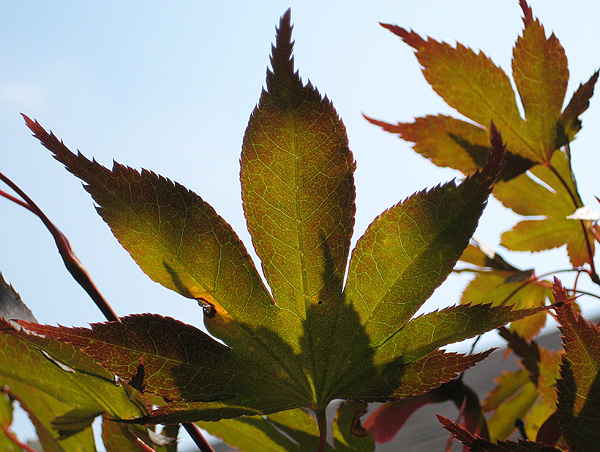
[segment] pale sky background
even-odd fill
[[[120,246],[94,209],[93,202],[78,180],[69,173],[31,136],[19,113],[23,112],[51,130],[70,147],[110,167],[112,160],[138,168],[146,168],[185,185],[208,201],[230,223],[250,250],[242,209],[238,176],[241,144],[248,118],[260,95],[279,18],[291,5],[296,66],[305,82],[310,79],[333,103],[345,124],[358,169],[355,174],[357,211],[354,243],[378,213],[419,190],[461,176],[456,171],[438,168],[412,151],[410,145],[366,122],[360,113],[389,121],[409,121],[420,115],[442,113],[458,116],[425,82],[412,49],[377,23],[390,22],[451,43],[459,42],[485,53],[509,73],[513,45],[523,26],[518,0],[422,0],[418,2],[396,0],[365,2],[331,1],[296,1],[56,2],[3,1],[0,6],[0,170],[18,184],[68,237],[78,255],[118,315],[147,312],[166,314],[201,327],[203,314],[194,301],[185,299],[149,280]],[[43,324],[83,325],[105,319],[64,268],[52,239],[39,220],[22,208],[0,198],[0,270]],[[549,32],[554,31],[566,50],[571,77],[567,97],[600,66],[598,7],[592,0],[557,1],[531,0],[533,11]],[[583,202],[600,211],[593,195],[600,195],[597,183],[600,100],[593,98],[590,109],[583,115],[584,127],[571,149]],[[496,248],[500,233],[515,224],[517,217],[492,200],[482,219],[477,234]],[[512,263],[525,269],[536,264],[541,272],[569,267],[564,248],[555,252],[536,256],[501,251]],[[455,304],[469,277],[451,277],[425,306],[426,311]],[[565,285],[572,285],[572,277],[565,277]],[[493,337],[486,344],[499,344]]]

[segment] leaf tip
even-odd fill
[[[273,84],[276,83],[277,74],[281,73],[286,75],[294,73],[294,60],[292,55],[293,51],[294,41],[291,39],[293,27],[291,23],[291,8],[288,8],[280,19],[279,25],[276,29],[276,42],[272,46],[270,59],[272,70],[267,70],[267,89],[270,91]]]
[[[500,132],[493,121],[490,122],[490,136],[491,150],[488,157],[488,160],[485,167],[489,167],[491,174],[496,174],[496,178],[499,176],[505,164],[506,146],[503,142],[501,133]]]
[[[519,3],[524,15],[524,20],[525,24],[530,23],[533,21],[533,16],[532,9],[528,4],[526,0],[520,0]]]
[[[398,36],[406,43],[412,47],[417,50],[425,45],[425,40],[419,35],[411,30],[411,32],[397,25],[388,24],[384,23],[380,23],[381,26],[387,29],[393,33]]]

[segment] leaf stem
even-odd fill
[[[314,410],[316,417],[318,427],[319,431],[319,441],[318,452],[324,452],[326,446],[327,434],[328,428],[327,430],[326,408],[320,408]]]
[[[594,253],[592,249],[592,245],[590,242],[587,229],[583,220],[578,220],[582,229],[584,238],[585,240],[588,257],[588,263],[590,266],[589,274],[592,281],[596,284],[600,285],[600,278],[597,273],[594,261]],[[561,175],[551,163],[547,162],[545,166],[551,170],[568,192],[573,202],[576,209],[582,207],[578,201],[579,195],[575,196],[575,193],[572,192],[569,186]],[[569,159],[569,168],[571,168],[571,164]]]
[[[67,238],[49,219],[31,198],[30,198],[11,180],[0,171],[0,180],[10,187],[11,189],[21,197],[21,200],[1,190],[0,195],[5,198],[27,209],[40,218],[41,220],[53,237],[57,246],[59,253],[67,269],[72,276],[92,299],[108,321],[113,321],[120,322],[120,318],[115,312],[96,286],[91,277],[81,262],[75,254]],[[202,452],[214,452],[214,450],[206,440],[196,425],[191,423],[182,423],[183,426]]]
[[[2,425],[2,429],[4,433],[16,446],[20,447],[23,451],[28,452],[36,452],[36,450],[19,440],[17,436],[13,433],[7,425]]]
[[[212,447],[205,438],[197,425],[193,423],[182,423],[183,426],[200,450],[202,452],[215,452]]]

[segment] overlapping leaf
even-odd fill
[[[113,418],[137,416],[145,413],[129,399],[122,386],[116,386],[112,377],[103,369],[94,365],[90,358],[68,344],[56,343],[43,338],[36,338],[25,333],[17,331],[5,321],[0,319],[0,383],[7,386],[11,395],[17,399],[28,413],[35,426],[39,438],[46,451],[93,450],[93,436],[89,425],[97,415],[104,413]],[[59,349],[73,357],[73,364],[80,359],[87,373],[91,368],[99,372],[91,375],[70,368],[41,351],[37,346],[43,346],[45,350]],[[69,437],[58,442],[55,439],[60,435]],[[58,420],[57,416],[65,416]]]
[[[198,422],[200,427],[221,438],[229,445],[245,452],[300,452],[308,450],[316,450],[319,443],[319,432],[313,418],[303,410],[298,409],[271,414],[266,417],[242,417],[235,419],[223,420],[217,423],[211,422]],[[365,431],[360,428],[360,416],[366,412],[366,404],[359,402],[346,402],[340,404],[332,428],[333,447],[328,444],[325,451],[332,450],[346,452],[369,452],[374,450],[373,438]]]
[[[521,222],[503,236],[502,244],[511,250],[538,251],[566,245],[573,266],[579,267],[593,259],[594,247],[589,222],[570,220],[566,218],[582,205],[570,166],[570,154],[556,151],[574,139],[581,126],[580,116],[588,107],[598,76],[598,71],[576,91],[566,108],[562,110],[569,76],[564,49],[554,34],[547,37],[544,29],[525,1],[521,0],[520,5],[524,15],[524,31],[515,44],[512,65],[514,81],[526,116],[521,117],[508,76],[486,56],[459,44],[455,47],[430,39],[424,39],[416,33],[394,25],[383,25],[415,49],[417,58],[423,69],[424,76],[438,94],[451,106],[476,124],[441,115],[418,118],[412,123],[392,124],[368,118],[373,123],[414,143],[414,149],[437,165],[451,167],[470,175],[485,160],[489,147],[485,140],[487,124],[493,119],[508,143],[506,166],[493,193],[507,207],[522,215],[543,217]]]
[[[597,326],[588,322],[575,312],[562,285],[556,279],[555,284],[555,296],[557,301],[564,304],[556,309],[557,316],[563,336],[563,342],[565,350],[561,366],[561,378],[557,381],[558,397],[558,419],[564,436],[571,450],[575,451],[594,450],[600,448],[600,434],[598,427],[600,420],[600,332]]]
[[[452,167],[468,173],[481,164],[481,154],[485,155],[485,129],[492,119],[509,143],[507,162],[507,171],[517,170],[524,171],[533,164],[549,161],[554,150],[572,139],[581,126],[578,116],[587,109],[599,73],[594,74],[589,82],[579,88],[565,110],[561,113],[569,75],[564,50],[554,34],[547,38],[543,27],[525,1],[521,0],[520,4],[524,14],[524,32],[515,45],[513,57],[513,75],[525,113],[525,120],[521,117],[510,81],[506,74],[485,55],[458,44],[456,48],[429,38],[424,39],[416,33],[395,25],[381,24],[416,50],[416,56],[423,69],[424,76],[438,94],[451,106],[478,125],[443,116],[430,116],[419,118],[413,123],[392,124],[366,118],[387,130],[415,143],[415,150],[439,165]]]
[[[99,414],[114,419],[143,415],[147,412],[144,404],[130,393],[125,385],[116,385],[113,376],[96,364],[94,360],[71,345],[28,334],[24,331],[15,329],[5,318],[35,320],[32,313],[22,301],[16,291],[0,278],[0,384],[7,388],[8,394],[19,402],[27,412],[35,427],[39,438],[46,451],[94,450],[94,440],[90,425]]]
[[[594,256],[594,238],[591,231],[591,221],[572,220],[567,218],[578,208],[583,206],[574,181],[566,154],[559,151],[553,154],[549,167],[539,165],[531,169],[531,175],[525,173],[507,182],[499,182],[495,188],[494,194],[499,201],[520,215],[537,218],[524,220],[502,235],[502,245],[511,250],[518,251],[540,251],[558,247],[566,244],[569,257],[573,266],[581,266]]]
[[[473,272],[477,275],[472,279],[462,293],[461,304],[470,304],[491,303],[495,306],[502,305],[509,305],[519,309],[536,307],[545,305],[551,294],[551,282],[537,279],[533,270],[522,270],[513,266],[479,240],[474,238],[459,260],[472,266],[454,270],[458,272]],[[546,313],[542,312],[511,323],[511,329],[528,341],[537,335],[546,322]]]
[[[561,452],[557,448],[540,443],[529,441],[505,441],[491,442],[471,433],[467,430],[449,419],[439,415],[437,415],[442,425],[464,444],[469,447],[468,451],[475,452]]]
[[[329,100],[322,97],[310,83],[305,85],[293,68],[290,12],[282,17],[265,89],[248,125],[241,158],[242,196],[249,229],[273,297],[267,290],[244,247],[229,225],[198,195],[150,171],[138,171],[115,163],[112,171],[72,151],[33,120],[25,119],[37,138],[75,175],[82,179],[98,206],[98,211],[124,247],[152,279],[186,297],[196,299],[204,308],[204,321],[210,332],[226,344],[220,344],[194,327],[175,320],[150,314],[130,316],[119,322],[92,325],[92,329],[23,325],[43,336],[75,345],[102,365],[136,387],[172,400],[136,422],[163,423],[221,419],[305,407],[315,411],[322,427],[325,408],[332,399],[393,400],[431,390],[485,357],[487,353],[468,356],[440,351],[438,347],[467,338],[541,310],[513,310],[509,307],[458,306],[411,319],[417,310],[449,274],[474,231],[489,194],[503,166],[504,147],[498,130],[491,126],[492,151],[483,168],[459,184],[452,182],[416,194],[379,215],[353,250],[346,286],[343,286],[354,219],[354,164],[342,123]]]
[[[560,352],[551,352],[535,345],[535,352],[520,350],[515,344],[513,339],[509,343],[522,358],[521,362],[522,368],[516,371],[507,371],[503,373],[495,380],[496,386],[488,395],[483,402],[483,409],[488,413],[492,413],[488,421],[489,432],[491,440],[499,440],[508,438],[515,429],[515,422],[518,418],[523,421],[528,437],[535,438],[544,421],[554,412],[556,405],[556,381],[560,359]]]

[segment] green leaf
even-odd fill
[[[217,423],[211,422],[199,422],[198,425],[213,435],[223,439],[228,445],[247,452],[260,452],[265,451],[276,452],[299,452],[312,449],[316,450],[319,442],[319,433],[313,419],[306,411],[298,409],[271,414],[265,417],[245,417],[223,420]],[[358,402],[342,402],[338,408],[336,417],[332,425],[333,447],[328,444],[325,450],[332,450],[346,452],[368,452],[374,450],[373,438],[363,431],[357,431],[360,417],[366,410],[366,404]]]
[[[542,215],[542,219],[523,220],[510,230],[502,234],[502,245],[513,251],[541,251],[566,245],[568,254],[573,266],[581,266],[588,261],[594,253],[594,238],[591,231],[591,222],[566,218],[578,208],[583,206],[572,176],[571,167],[566,155],[560,151],[554,153],[548,167],[538,165],[531,170],[533,177],[528,174],[523,174],[508,182],[499,182],[494,189],[494,195],[504,205],[520,215],[538,217]]]
[[[245,134],[241,159],[241,179],[244,211],[255,248],[277,304],[283,309],[289,310],[301,320],[307,319],[308,307],[320,303],[334,303],[338,301],[342,286],[353,228],[355,211],[353,174],[355,166],[348,144],[345,128],[329,100],[322,97],[310,83],[304,85],[293,67],[291,27],[281,23],[271,61],[273,70],[267,72],[267,90],[262,93],[259,103],[252,114]]]
[[[95,417],[102,414],[113,419],[126,419],[142,416],[147,413],[146,405],[136,397],[125,384],[116,385],[113,376],[95,363],[93,359],[70,344],[49,339],[17,330],[4,320],[0,320],[0,384],[8,386],[11,396],[18,400],[32,420],[39,438],[45,449],[49,451],[95,450],[92,431],[89,427]]]
[[[495,381],[496,385],[483,402],[483,409],[488,413],[492,413],[488,421],[488,425],[491,439],[499,440],[506,439],[515,431],[515,420],[523,420],[527,437],[536,438],[539,430],[544,422],[556,409],[556,378],[558,374],[558,366],[560,362],[560,352],[551,352],[535,344],[519,345],[514,334],[504,332],[503,337],[509,337],[509,345],[522,358],[520,362],[522,369],[515,371],[507,371],[501,374]]]
[[[599,449],[600,445],[600,433],[597,428],[600,421],[600,387],[599,383],[600,367],[600,332],[597,326],[587,322],[581,315],[576,314],[565,290],[556,278],[554,291],[557,302],[563,305],[556,308],[557,318],[560,324],[565,352],[563,356],[561,367],[561,378],[557,381],[558,397],[558,415],[563,435],[572,451]]]
[[[542,161],[548,161],[556,147],[557,139],[557,125],[566,93],[569,75],[565,53],[563,48],[554,34],[547,38],[544,28],[533,15],[531,8],[522,0],[521,5],[524,15],[524,28],[523,35],[518,39],[514,49],[512,65],[514,80],[524,108],[528,134],[537,147],[536,154],[540,156]]]
[[[458,186],[452,182],[416,194],[384,212],[373,222],[358,242],[352,256],[345,293],[361,318],[374,346],[379,346],[391,335],[402,328],[430,295],[446,278],[461,255],[474,231],[492,186],[501,169],[501,161],[497,156],[488,163],[488,172],[475,174]],[[496,149],[504,149],[500,137],[496,136]]]
[[[396,25],[382,24],[382,26],[398,36],[416,50],[416,56],[423,69],[423,74],[434,90],[453,108],[476,123],[485,126],[493,120],[511,146],[514,153],[534,161],[543,161],[537,147],[537,143],[528,135],[526,122],[521,118],[515,99],[515,95],[509,79],[502,69],[497,66],[483,53],[478,53],[458,43],[455,49],[448,44],[436,41],[430,38],[426,40],[413,31],[408,31]]]
[[[19,401],[20,405],[28,414],[35,427],[39,439],[46,452],[68,452],[76,450],[95,451],[93,435],[90,428],[58,442],[51,422],[57,414],[68,412],[78,406],[98,409],[99,404],[89,396],[81,381],[91,378],[86,376],[63,370],[45,356],[42,352],[22,338],[22,333],[17,332],[5,320],[0,320],[0,384],[7,386],[10,396]]]
[[[474,164],[481,167],[481,156],[486,154],[486,145],[482,140],[482,131],[493,119],[509,144],[506,168],[500,180],[508,180],[524,172],[534,164],[548,162],[555,150],[573,140],[581,125],[579,117],[588,107],[598,73],[578,89],[566,109],[561,112],[566,92],[569,74],[564,50],[554,33],[547,37],[544,28],[534,16],[526,1],[521,1],[524,18],[524,29],[514,48],[512,67],[516,87],[525,112],[525,119],[521,118],[509,77],[482,52],[477,53],[461,44],[454,47],[430,38],[424,39],[416,33],[395,25],[381,24],[414,48],[426,79],[432,87],[447,103],[476,124],[471,124],[441,115],[415,119],[414,123],[393,124],[366,118],[389,132],[399,134],[401,138],[415,143],[414,149],[440,166],[449,166],[470,174]]]
[[[491,149],[486,128],[443,115],[416,118],[413,123],[399,123],[394,124],[364,116],[368,121],[388,132],[396,134],[404,140],[415,143],[413,149],[436,165],[442,167],[450,167],[458,170],[467,175],[473,174],[477,169],[483,167]],[[531,168],[535,163],[512,152],[509,146],[505,156],[505,165],[498,179],[506,182]]]
[[[495,126],[491,124],[491,151],[483,168],[459,184],[454,181],[417,193],[381,214],[358,242],[345,277],[354,217],[353,158],[349,150],[344,127],[328,99],[322,97],[310,83],[304,85],[293,67],[290,16],[289,12],[282,17],[265,90],[249,121],[241,157],[241,180],[245,214],[256,251],[261,260],[272,298],[243,246],[229,225],[201,198],[181,186],[146,170],[139,172],[115,163],[112,171],[72,151],[35,121],[25,119],[36,137],[75,175],[83,180],[98,205],[98,211],[125,248],[152,279],[203,305],[206,328],[225,344],[221,344],[194,327],[175,320],[150,314],[130,316],[119,322],[92,325],[91,329],[55,327],[21,323],[50,343],[71,344],[139,390],[169,398],[170,402],[129,422],[168,423],[217,420],[245,415],[261,415],[305,407],[316,413],[323,442],[325,409],[332,400],[383,401],[406,397],[433,389],[484,358],[490,352],[469,356],[440,352],[437,348],[539,311],[463,306],[409,320],[451,271],[472,236],[494,183],[502,170],[505,147]],[[465,329],[464,318],[474,318]]]
[[[488,134],[484,128],[444,115],[417,117],[413,123],[402,123],[392,124],[371,118],[365,117],[368,121],[388,132],[398,134],[401,139],[415,143],[414,150],[440,167],[450,167],[459,170],[465,174],[471,174],[481,167],[479,160],[479,155],[476,150],[479,149],[485,160],[489,151],[489,139]]]
[[[17,452],[18,448],[12,440],[10,435],[15,435],[10,430],[13,420],[13,401],[9,396],[6,390],[3,390],[0,394],[0,449],[9,452]]]
[[[131,168],[115,163],[111,171],[79,154],[75,155],[52,134],[48,134],[39,124],[26,118],[27,123],[34,133],[72,173],[86,182],[85,186],[99,206],[98,212],[111,228],[113,233],[145,272],[154,280],[188,298],[195,299],[208,307],[206,325],[212,333],[226,339],[232,345],[252,339],[261,342],[250,328],[270,321],[277,316],[277,311],[241,241],[226,222],[215,213],[214,209],[195,194],[182,186],[146,170],[140,173]]]
[[[522,270],[510,264],[478,239],[469,245],[461,257],[461,261],[471,264],[475,268],[467,268],[455,269],[455,272],[473,272],[477,275],[471,280],[464,290],[461,297],[461,304],[471,304],[490,303],[494,306],[504,305],[512,306],[516,309],[534,308],[544,306],[551,295],[551,285],[549,281],[541,280],[536,277],[534,270]],[[529,341],[536,336],[546,323],[546,312],[540,312],[526,318],[513,322],[510,329]]]

